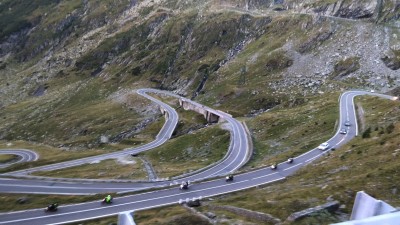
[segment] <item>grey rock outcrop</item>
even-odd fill
[[[340,204],[338,201],[332,201],[334,202],[329,202],[327,203],[316,207],[310,208],[297,212],[294,213],[289,216],[286,221],[291,222],[296,221],[302,218],[309,216],[313,214],[318,213],[324,210],[326,210],[329,212],[333,212],[337,210],[339,208]]]

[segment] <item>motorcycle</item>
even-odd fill
[[[104,198],[101,202],[101,204],[111,204],[113,199],[112,198],[108,201],[107,202],[107,198]]]
[[[58,209],[58,204],[56,203],[54,204],[48,205],[45,209],[44,211],[47,212],[56,212]]]
[[[226,180],[225,178],[226,182],[233,181],[233,175],[230,175],[226,176]]]
[[[183,182],[180,186],[180,190],[184,190],[188,189],[189,185],[189,184],[188,180],[187,182]]]

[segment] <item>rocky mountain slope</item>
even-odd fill
[[[147,119],[154,122],[155,114],[150,119],[130,97],[131,89],[139,87],[152,87],[167,89],[228,111],[236,116],[251,116],[277,106],[286,107],[304,103],[308,98],[322,93],[352,88],[364,88],[387,91],[400,86],[400,63],[399,2],[394,0],[382,1],[305,1],[232,0],[210,1],[120,0],[89,0],[57,1],[43,0],[31,2],[20,0],[3,0],[0,4],[0,105],[3,109],[0,128],[0,138],[9,140],[20,139],[59,145],[69,141],[73,145],[89,145],[98,142],[98,137],[105,134],[113,138],[125,133],[139,132],[146,124],[132,128],[132,123],[112,122],[129,117],[138,122]],[[93,109],[99,109],[109,112],[101,120]],[[116,104],[124,104],[126,108],[118,110]]]
[[[396,0],[207,0],[203,1],[185,0],[0,0],[0,143],[21,140],[30,144],[40,143],[66,150],[113,150],[146,142],[154,136],[162,123],[157,109],[135,94],[134,88],[151,87],[170,90],[208,105],[228,112],[234,116],[246,120],[254,138],[255,156],[247,167],[260,166],[275,156],[279,159],[314,146],[330,135],[337,116],[337,96],[341,91],[351,89],[368,89],[400,95],[400,2]],[[398,107],[395,102],[381,111],[374,105],[382,103],[365,99],[363,103],[374,116],[384,113],[378,122],[370,121],[375,128],[371,139],[356,140],[351,146],[346,147],[359,156],[384,145],[387,151],[398,151]],[[180,121],[177,135],[203,127],[199,118],[190,115]],[[292,204],[297,193],[293,190],[284,200],[267,199],[268,204],[279,204],[274,215],[284,212],[288,214],[287,206]],[[397,166],[376,170],[377,177],[397,175]],[[325,200],[327,194],[336,191],[328,188],[321,192],[318,201],[307,202],[307,207]],[[309,192],[310,179],[300,177],[301,190]],[[335,194],[339,200],[348,204],[354,197],[342,197],[340,190]],[[369,191],[378,193],[373,179],[367,179]],[[264,207],[263,203],[247,207],[261,212]],[[327,180],[340,186],[340,180],[328,176]],[[394,126],[396,132],[385,133],[388,127]],[[390,199],[392,195],[386,191],[381,197]],[[317,185],[324,187],[324,174]],[[337,164],[343,163],[344,157],[339,157]],[[272,109],[277,111],[273,114],[264,113]],[[382,187],[393,185],[382,181]],[[103,146],[109,142],[120,145]],[[366,185],[360,181],[358,188]],[[387,162],[397,159],[388,157]],[[309,176],[315,177],[311,169]],[[345,162],[353,167],[352,161]]]
[[[0,138],[9,140],[18,139],[45,142],[55,146],[69,141],[73,145],[88,145],[97,142],[99,136],[105,134],[113,138],[124,133],[139,132],[146,125],[139,122],[145,120],[154,121],[156,113],[152,108],[151,118],[132,99],[131,90],[138,87],[153,87],[170,90],[205,103],[228,111],[235,116],[252,116],[277,106],[284,107],[302,104],[309,98],[323,93],[353,88],[374,89],[385,92],[400,86],[400,33],[399,29],[400,5],[397,0],[355,1],[235,0],[205,1],[127,0],[89,0],[57,1],[43,0],[31,2],[20,0],[3,0],[0,4],[0,105],[2,109]],[[133,129],[131,123],[121,122],[128,117],[140,124]],[[102,113],[103,119],[95,112],[100,108],[109,113]],[[125,104],[122,110],[117,104]]]

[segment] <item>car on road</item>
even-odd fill
[[[344,124],[346,126],[350,126],[350,124],[351,126],[350,121],[346,120]]]
[[[347,129],[344,128],[340,130],[339,133],[342,134],[347,134]]]
[[[321,150],[325,150],[329,148],[329,144],[327,142],[323,142],[325,143],[320,144],[317,148]]]

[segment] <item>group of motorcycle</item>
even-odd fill
[[[56,212],[58,209],[58,203],[53,203],[51,204],[46,207],[44,211],[47,212]],[[107,195],[103,200],[102,198],[101,204],[111,204],[113,199],[111,195]]]
[[[273,164],[269,167],[273,170],[276,170],[278,168],[278,164],[276,163]],[[294,159],[293,158],[289,158],[286,162],[289,164],[293,163]]]
[[[58,203],[54,203],[49,205],[45,208],[45,212],[54,212],[58,210]],[[111,204],[113,199],[111,195],[107,195],[101,202],[101,204]],[[185,190],[189,188],[190,181],[186,181],[184,183],[183,181],[179,188],[181,189],[179,190]],[[225,181],[228,182],[233,181],[234,177],[232,174],[230,174],[225,177]],[[276,170],[278,168],[278,164],[276,163],[270,166],[270,167],[272,170]],[[290,164],[293,163],[293,158],[289,158],[286,162]]]

